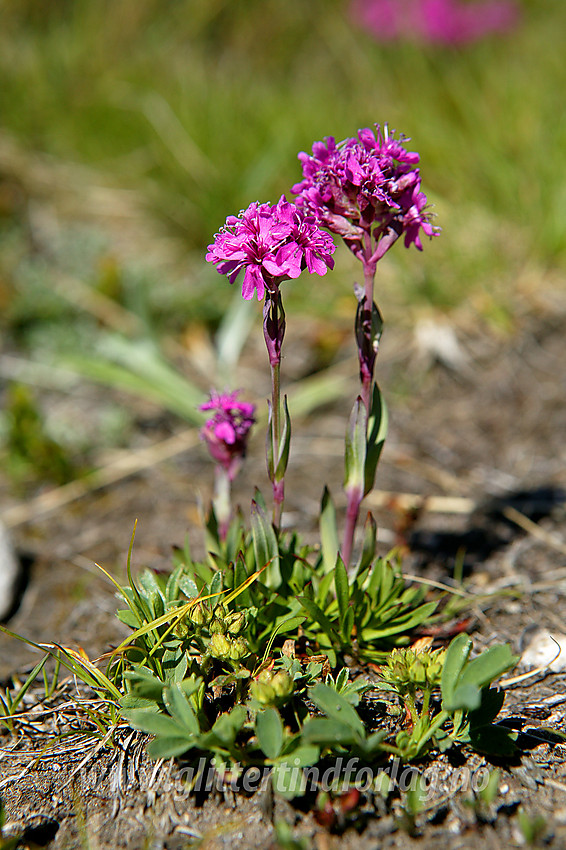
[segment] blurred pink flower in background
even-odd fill
[[[517,23],[519,16],[518,4],[512,0],[476,0],[470,3],[459,0],[353,0],[351,9],[354,20],[368,30],[381,41],[406,39],[436,43],[457,45],[477,40],[491,33],[507,31]]]
[[[226,472],[231,482],[234,478],[246,453],[249,432],[255,421],[255,405],[238,400],[238,390],[231,393],[218,393],[213,391],[209,401],[199,406],[199,410],[212,412],[212,417],[207,420],[200,433],[201,438],[206,442],[212,457]]]

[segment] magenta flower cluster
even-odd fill
[[[459,0],[355,0],[352,4],[352,17],[380,41],[407,39],[440,44],[457,45],[475,41],[491,33],[505,31],[514,26],[518,18],[518,6],[513,0],[479,0],[475,2],[463,2]]]
[[[405,246],[413,244],[422,251],[421,232],[428,236],[435,234],[426,209],[427,197],[421,190],[421,181],[418,167],[419,155],[404,148],[405,138],[395,139],[393,133],[376,125],[376,132],[368,128],[360,130],[357,136],[337,144],[333,136],[313,145],[312,154],[300,153],[299,158],[302,164],[303,180],[295,185],[292,190],[297,196],[295,202],[307,215],[312,216],[323,226],[342,237],[356,255],[361,254],[365,235],[371,233],[379,244],[373,259],[377,261],[400,235],[404,235]]]
[[[199,407],[200,410],[213,412],[213,416],[207,420],[201,431],[201,438],[205,440],[212,458],[225,470],[232,481],[246,452],[248,438],[250,430],[255,421],[255,405],[238,400],[238,390],[231,393],[211,393],[210,400]]]
[[[224,226],[208,247],[206,260],[216,265],[218,272],[229,276],[230,284],[234,282],[243,269],[242,296],[249,301],[257,291],[258,300],[264,297],[266,287],[273,293],[282,281],[298,277],[303,270],[322,275],[335,264],[332,258],[335,247],[331,237],[321,229],[316,220],[282,196],[276,205],[253,203],[237,217],[229,215]]]

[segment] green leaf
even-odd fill
[[[149,709],[153,711],[157,711],[158,707],[155,701],[145,698],[137,697],[132,694],[125,694],[120,700],[120,707],[124,715],[126,711],[134,709]]]
[[[152,570],[146,568],[139,576],[139,582],[148,597],[156,595],[160,596],[162,591],[157,581],[155,574]]]
[[[382,606],[390,594],[395,580],[395,573],[392,567],[383,558],[378,558],[374,564],[369,577],[367,591],[376,609]]]
[[[451,693],[449,698],[443,699],[442,705],[444,710],[451,712],[461,709],[467,711],[472,711],[479,708],[481,701],[481,691],[479,687],[471,683],[466,684],[458,684]]]
[[[177,737],[173,735],[168,736],[161,736],[155,739],[148,744],[147,749],[148,755],[153,759],[166,759],[178,757],[182,755],[197,745],[196,742],[191,741],[181,736]]]
[[[162,713],[157,713],[153,710],[145,709],[133,709],[124,712],[123,715],[133,728],[138,729],[144,732],[158,736],[165,736],[179,738],[185,737],[187,741],[192,740],[192,735],[174,719]]]
[[[312,620],[318,623],[327,636],[332,645],[340,645],[341,642],[338,635],[329,619],[314,601],[304,596],[298,597],[298,601],[310,616]]]
[[[336,510],[330,492],[325,485],[322,497],[319,524],[323,570],[326,574],[333,570],[336,564],[339,550],[339,542],[336,518]]]
[[[268,632],[269,636],[263,656],[264,662],[270,654],[274,641],[278,634],[293,631],[305,622],[305,617],[301,615],[293,615],[282,620],[275,625],[269,627]]]
[[[303,726],[301,737],[303,741],[312,744],[318,744],[322,747],[331,747],[337,744],[347,746],[359,742],[360,738],[348,724],[336,721],[333,717],[316,717],[306,721]]]
[[[125,390],[146,399],[153,401],[197,426],[202,424],[204,417],[198,407],[205,399],[202,391],[192,384],[178,371],[165,360],[153,342],[146,339],[133,341],[114,334],[99,335],[96,354],[91,357],[79,356],[65,358],[63,362],[70,368],[86,377],[110,386]]]
[[[219,570],[214,573],[214,574],[210,583],[209,590],[210,595],[214,596],[220,594],[223,589],[223,573]]]
[[[275,759],[281,752],[284,739],[284,732],[282,720],[278,712],[275,708],[268,708],[258,713],[255,726],[259,744],[266,756],[271,759]]]
[[[178,586],[179,588],[189,600],[198,596],[198,589],[196,584],[193,579],[185,575],[181,575],[178,580]]]
[[[251,517],[252,537],[257,569],[267,567],[263,575],[263,583],[272,590],[281,587],[281,577],[279,551],[277,537],[272,525],[267,516],[256,500],[252,500]]]
[[[377,524],[372,514],[368,512],[364,528],[362,551],[358,570],[358,574],[369,567],[375,557],[377,540]]]
[[[364,495],[366,495],[373,489],[377,465],[385,442],[388,428],[388,412],[385,402],[377,384],[374,384],[370,416],[368,422],[367,453],[365,463],[364,488]]]
[[[322,576],[320,580],[316,593],[316,601],[319,606],[324,609],[327,605],[329,592],[334,579],[334,572],[332,571]]]
[[[344,564],[341,558],[337,557],[334,575],[336,594],[340,616],[342,619],[345,617],[349,601],[349,586],[348,575]]]
[[[195,712],[186,695],[178,683],[174,683],[164,690],[164,702],[170,714],[181,726],[185,728],[190,735],[197,735],[201,732]]]
[[[304,767],[316,764],[320,757],[320,747],[314,744],[302,744],[300,733],[292,738],[288,739],[288,742],[284,746],[281,754],[278,759],[279,763],[286,763],[293,767]]]
[[[518,657],[513,655],[508,644],[500,644],[489,648],[468,662],[461,674],[459,685],[473,684],[482,688],[497,679],[505,672],[516,664]]]
[[[354,607],[349,607],[346,612],[341,625],[341,633],[344,644],[350,645],[352,640],[352,634],[354,623]]]
[[[130,682],[130,690],[133,695],[144,699],[148,699],[161,703],[164,686],[164,682],[159,679],[152,674],[145,668],[139,668],[132,671],[126,671],[124,675],[125,679]]]
[[[247,709],[241,705],[237,705],[228,713],[222,714],[218,717],[210,731],[201,735],[199,740],[203,747],[209,746],[212,747],[219,745],[226,748],[230,748],[234,742],[236,737],[246,720],[247,716]]]
[[[117,618],[123,623],[132,629],[137,629],[140,625],[140,618],[129,609],[122,609],[116,612]]]
[[[366,408],[360,396],[358,396],[352,410],[347,428],[345,444],[345,468],[344,487],[346,492],[357,491],[361,497],[364,487],[364,474],[366,458],[366,445],[367,413]]]
[[[441,676],[441,689],[443,702],[443,706],[449,711],[448,705],[451,705],[454,692],[456,688],[462,671],[466,663],[470,653],[472,645],[472,641],[466,634],[461,633],[452,640],[447,649],[443,664]]]
[[[381,749],[381,744],[387,737],[389,733],[387,729],[383,729],[370,734],[367,738],[364,744],[363,749],[368,757]]]
[[[303,794],[306,788],[306,781],[302,770],[298,768],[290,770],[286,762],[274,765],[271,776],[272,786],[277,795],[279,795],[286,799],[290,800]]]
[[[312,688],[308,692],[309,697],[327,716],[340,723],[346,724],[355,734],[361,738],[365,738],[365,728],[358,714],[351,704],[340,694],[330,687],[322,683],[318,683]]]
[[[234,565],[234,589],[244,584],[248,578],[248,574],[243,557],[240,554],[237,559]],[[248,587],[239,594],[239,603],[241,607],[248,608],[252,606],[252,595]]]
[[[362,628],[362,636],[364,641],[369,642],[393,636],[403,632],[409,631],[429,618],[435,610],[437,606],[438,602],[430,602],[422,605],[413,611],[408,612],[395,618],[392,622],[382,627],[370,628]]]
[[[481,691],[481,700],[479,708],[475,711],[469,712],[467,719],[472,728],[490,724],[499,713],[503,705],[505,698],[505,692],[501,689],[494,687],[484,687]]]

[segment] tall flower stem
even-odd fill
[[[273,493],[273,522],[276,528],[280,528],[284,497],[284,480],[286,461],[284,457],[286,450],[282,443],[282,431],[280,377],[281,351],[285,330],[285,315],[278,285],[274,284],[266,289],[266,296],[264,306],[264,335],[270,363],[272,389],[270,411],[270,424],[267,436],[267,463],[269,477],[272,483]]]
[[[231,499],[231,478],[228,472],[222,466],[217,465],[215,469],[214,491],[212,501],[218,525],[218,533],[221,541],[225,541],[232,516]]]
[[[373,302],[374,282],[377,262],[373,255],[371,233],[366,231],[358,255],[362,262],[364,275],[364,289],[357,287],[358,307],[355,326],[356,341],[358,350],[361,390],[350,420],[349,433],[347,440],[351,448],[347,453],[345,487],[347,498],[347,505],[342,548],[341,552],[344,563],[347,568],[350,564],[361,503],[364,497],[366,480],[365,467],[368,450],[368,424],[370,419],[374,380],[374,369],[381,329],[380,313]]]
[[[273,448],[273,469],[277,470],[280,458],[279,453],[281,434],[281,413],[280,390],[280,362],[271,366],[272,388],[271,423],[271,437]],[[284,479],[278,482],[275,475],[272,481],[274,502],[273,511],[273,522],[276,528],[280,528],[284,497]]]
[[[363,250],[361,257],[364,275],[364,293],[361,305],[360,326],[358,333],[358,343],[360,367],[361,395],[369,417],[371,404],[374,367],[377,350],[373,326],[373,309],[374,283],[377,263],[373,256],[370,233],[365,231]]]

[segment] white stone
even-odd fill
[[[529,639],[521,658],[522,665],[528,669],[546,667],[553,672],[560,672],[566,669],[566,635],[558,632],[552,632],[542,629],[538,629],[529,635]]]
[[[0,622],[9,612],[13,605],[15,598],[20,570],[20,566],[10,541],[8,533],[4,526],[0,521]]]

